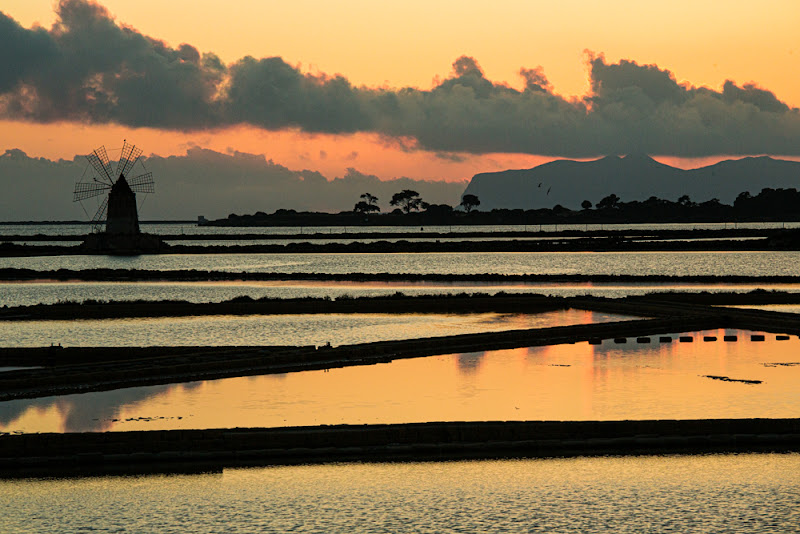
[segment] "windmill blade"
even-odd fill
[[[91,223],[94,230],[98,229],[105,217],[108,205],[108,197],[106,197],[100,206],[92,219]]]
[[[101,195],[107,192],[112,187],[104,182],[77,182],[75,186],[73,197],[73,202],[76,202]]]
[[[132,191],[136,193],[155,193],[153,174],[152,172],[146,173],[127,180],[128,183]]]
[[[102,180],[103,177],[111,184],[113,184],[113,180],[109,171],[110,169],[110,165],[105,148],[101,146],[88,155],[86,157]]]
[[[142,153],[142,149],[138,148],[134,145],[130,145],[125,141],[120,159],[117,166],[116,175],[118,176],[124,176],[131,169]]]
[[[120,157],[117,163],[114,173],[115,177],[119,177],[123,166],[123,161],[127,160],[127,156],[131,149],[134,148],[134,145],[128,145],[127,140],[124,140],[123,144],[123,148],[122,148]]]

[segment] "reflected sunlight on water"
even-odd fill
[[[800,519],[800,454],[721,455],[390,464],[345,464],[226,470],[221,473],[184,476],[104,477],[62,480],[0,480],[0,532],[182,532],[188,529],[199,532],[620,532],[796,532]],[[0,403],[0,432],[126,431],[189,428],[250,427],[458,420],[585,420],[768,417],[800,417],[800,339],[751,342],[747,331],[694,332],[694,343],[648,344],[603,342],[445,355],[368,366],[143,387]],[[42,270],[102,268],[166,270],[189,269],[241,272],[345,273],[727,275],[796,275],[800,252],[750,252],[357,254],[85,256],[0,259],[0,266]],[[626,317],[570,310],[543,314],[393,315],[389,314],[216,317],[88,321],[0,322],[0,346],[182,345],[337,344],[618,320]],[[222,283],[0,283],[0,307],[63,300],[181,299],[196,302],[222,301],[239,295],[281,297],[478,292],[529,292],[549,294],[618,296],[668,290],[681,291],[775,289],[800,292],[800,285],[715,286],[655,284],[383,284],[290,282]],[[344,228],[198,228],[193,225],[142,226],[147,231],[179,233],[232,233],[339,232]],[[86,233],[82,226],[2,226],[0,233]],[[735,344],[721,341],[726,333],[740,336]],[[766,308],[800,313],[797,306]],[[720,341],[702,342],[702,335],[715,335]]]
[[[731,307],[740,308],[753,309],[786,313],[793,313],[800,314],[800,305],[796,304],[769,304],[767,305],[741,305],[733,306]]]
[[[183,428],[252,427],[474,420],[584,420],[800,417],[800,396],[796,395],[800,374],[800,341],[797,337],[784,341],[750,342],[749,332],[717,330],[694,333],[695,343],[616,344],[606,340],[600,347],[583,343],[399,360],[386,364],[284,374],[224,379],[186,384],[144,387],[31,400],[10,401],[0,404],[0,429],[7,431],[114,431]],[[760,384],[713,380],[706,375],[727,377],[736,380],[761,380]],[[738,342],[720,341],[724,334],[739,335]],[[703,335],[718,336],[719,342],[702,342]]]
[[[412,296],[435,294],[481,293],[490,294],[501,292],[519,294],[540,294],[558,296],[576,296],[591,295],[612,298],[658,292],[749,292],[754,290],[800,292],[800,284],[719,284],[629,283],[533,283],[457,282],[453,283],[429,282],[247,281],[204,282],[70,282],[37,281],[33,282],[0,282],[0,305],[14,306],[56,303],[62,301],[82,302],[88,300],[104,301],[141,300],[182,300],[199,303],[220,302],[244,295],[254,298],[338,298],[344,296],[359,297],[392,295],[399,292]]]
[[[178,270],[189,269],[237,272],[324,273],[357,273],[526,274],[730,275],[767,276],[797,274],[794,266],[800,264],[800,251],[751,251],[743,252],[715,251],[711,252],[577,252],[441,253],[343,254],[221,254],[116,256],[77,256],[0,258],[0,268],[24,268],[40,270],[110,268],[117,269]]]
[[[793,221],[787,222],[733,222],[711,223],[642,223],[620,224],[503,225],[466,225],[426,226],[426,231],[430,233],[453,234],[457,235],[466,232],[520,232],[584,230],[675,230],[753,228],[799,228],[800,223]],[[403,234],[420,232],[418,226],[273,226],[227,227],[199,226],[195,223],[180,222],[155,224],[142,222],[141,227],[142,232],[164,235],[195,235],[199,234],[229,236],[248,234],[269,236],[279,234],[297,234],[301,235],[343,233],[386,233]],[[89,224],[40,224],[0,224],[0,235],[85,235],[91,229]]]
[[[632,317],[571,309],[534,314],[511,314],[489,313],[467,314],[326,314],[176,317],[159,318],[39,321],[0,321],[0,347],[40,347],[53,343],[65,346],[187,346],[323,345],[327,343],[337,345],[473,333],[625,320]]]
[[[671,532],[779,533],[797,531],[800,496],[800,454],[742,454],[724,455],[484,461],[429,463],[338,464],[226,470],[221,473],[193,475],[106,477],[62,480],[0,480],[0,489],[6,508],[0,519],[0,530],[7,532],[74,532],[88,530],[115,532],[185,532],[188,519],[194,532],[481,532],[614,533]]]

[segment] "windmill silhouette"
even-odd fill
[[[100,204],[91,220],[93,230],[96,234],[101,230],[104,218],[106,223],[105,233],[119,235],[132,235],[140,233],[136,200],[136,193],[155,193],[153,173],[146,170],[140,159],[143,150],[125,140],[119,159],[115,164],[110,161],[104,146],[99,147],[86,156],[94,172],[91,181],[80,181],[76,183],[73,195],[73,202],[81,202],[107,194]],[[144,172],[132,177],[128,177],[134,173],[137,162]]]

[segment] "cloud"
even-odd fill
[[[542,68],[520,68],[523,90],[489,80],[475,58],[462,55],[452,64],[452,72],[431,89],[358,87],[342,75],[308,74],[279,57],[246,57],[226,66],[214,53],[202,53],[188,43],[175,48],[116,22],[105,8],[88,0],[61,0],[57,6],[58,21],[51,30],[27,29],[0,13],[0,117],[37,122],[76,121],[189,131],[207,130],[243,124],[274,130],[291,128],[312,133],[343,134],[369,131],[406,150],[427,150],[437,153],[525,153],[552,156],[580,157],[637,152],[690,157],[724,154],[800,154],[800,112],[780,101],[773,93],[750,82],[741,86],[727,80],[720,91],[679,82],[669,70],[628,60],[609,64],[602,54],[586,53],[591,92],[583,98],[567,98],[555,93]]]
[[[59,19],[49,33],[38,30],[22,30],[26,35],[16,37],[17,42],[35,42],[37,51],[36,62],[23,69],[16,69],[16,79],[7,81],[5,85],[12,84],[15,89],[2,95],[3,114],[7,117],[43,122],[67,120],[93,122],[114,122],[132,126],[181,129],[208,127],[219,123],[219,111],[214,97],[227,72],[224,66],[213,53],[202,56],[190,45],[182,45],[174,49],[157,40],[144,36],[133,29],[117,25],[104,7],[82,0],[62,0],[57,7]],[[1,70],[6,71],[6,62],[17,64],[26,60],[7,52]],[[0,30],[8,29],[8,17],[0,14]],[[4,42],[7,38],[4,30],[0,37]],[[17,53],[26,48],[11,47]]]
[[[526,89],[536,91],[547,91],[551,89],[551,86],[544,73],[543,67],[539,66],[532,69],[522,67],[519,72],[520,76],[525,80]]]
[[[0,93],[5,93],[13,89],[18,82],[55,60],[57,53],[57,48],[47,32],[40,28],[29,30],[22,28],[17,22],[0,12],[0,66]]]
[[[224,102],[225,116],[222,120],[228,123],[246,123],[273,129],[296,127],[309,132],[336,133],[351,133],[371,130],[373,126],[364,101],[364,91],[353,88],[345,78],[339,75],[333,76],[303,74],[280,58],[276,57],[259,59],[245,57],[229,67],[229,86]]]

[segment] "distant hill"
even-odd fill
[[[683,195],[689,195],[693,201],[700,202],[715,198],[729,205],[742,191],[748,191],[755,195],[764,188],[800,188],[800,163],[764,157],[750,157],[737,160],[728,160],[697,169],[685,170],[660,163],[645,155],[629,155],[624,157],[610,156],[592,161],[557,160],[529,169],[476,174],[472,179],[464,193],[479,196],[481,210],[501,208],[551,208],[557,204],[576,210],[584,199],[595,204],[609,194],[615,194],[626,201],[647,199],[652,196],[673,200]]]

